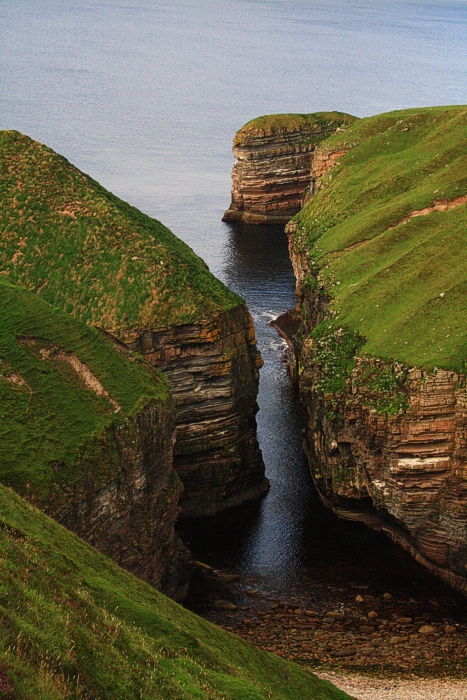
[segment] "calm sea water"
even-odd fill
[[[336,109],[360,116],[411,106],[467,103],[467,2],[427,2],[335,0],[111,0],[3,0],[0,6],[2,105],[0,128],[15,128],[51,146],[116,194],[162,221],[206,260],[213,272],[246,298],[256,324],[259,345],[266,363],[261,375],[259,437],[272,487],[262,505],[235,521],[203,525],[191,534],[192,546],[213,563],[233,567],[285,592],[296,586],[311,586],[313,580],[372,581],[372,585],[417,588],[431,583],[389,542],[356,526],[338,522],[323,510],[315,497],[301,451],[301,425],[297,403],[281,358],[283,344],[266,322],[294,304],[293,278],[282,229],[227,225],[219,221],[230,200],[231,141],[236,129],[259,114],[288,111],[305,112]]]

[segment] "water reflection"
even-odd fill
[[[287,239],[283,227],[231,225],[224,274],[226,282],[246,298],[256,325],[258,344],[265,363],[261,376],[261,387],[259,397],[258,436],[263,452],[268,477],[271,481],[271,490],[262,503],[243,552],[241,562],[246,572],[274,578],[276,586],[288,586],[300,566],[304,544],[303,539],[311,507],[312,487],[301,449],[301,424],[297,401],[285,367],[281,359],[285,345],[268,322],[285,310],[295,305],[294,287],[295,282],[288,254]]]
[[[452,611],[462,612],[464,601],[427,572],[385,536],[367,529],[363,525],[339,520],[322,505],[314,489],[301,446],[303,429],[298,398],[282,359],[285,344],[268,324],[270,320],[295,304],[295,283],[283,227],[268,227],[233,224],[223,224],[227,233],[223,256],[225,263],[218,276],[246,299],[255,322],[258,344],[265,362],[261,375],[259,396],[258,435],[271,485],[270,491],[261,503],[238,508],[218,516],[182,524],[182,531],[196,557],[215,567],[233,570],[254,581],[255,586],[284,597],[295,595],[328,602],[331,589],[343,591],[355,587],[370,587],[381,594],[387,591],[407,599],[412,596],[428,600],[435,597]]]

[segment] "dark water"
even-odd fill
[[[301,426],[297,400],[281,359],[283,344],[267,321],[294,305],[294,283],[282,229],[226,225],[219,220],[229,203],[232,137],[237,129],[254,116],[273,112],[336,109],[362,116],[410,106],[467,103],[467,1],[420,2],[377,0],[117,0],[5,0],[0,4],[2,100],[1,128],[14,128],[48,144],[115,193],[165,223],[207,261],[212,271],[246,298],[255,321],[259,345],[264,358],[259,399],[258,432],[272,489],[262,504],[196,527],[186,534],[196,555],[217,566],[233,569],[279,595],[308,594],[319,589],[324,600],[332,588],[368,585],[409,596],[438,597],[455,608],[456,600],[388,541],[356,524],[339,522],[320,505],[312,488],[301,450]]]

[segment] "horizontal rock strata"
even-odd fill
[[[192,250],[157,221],[121,201],[50,149],[16,132],[3,132],[5,169],[3,237],[0,246],[0,271],[38,294],[55,307],[62,308],[92,326],[99,327],[142,354],[148,361],[165,372],[173,389],[176,419],[175,466],[183,482],[182,502],[184,515],[207,515],[262,495],[268,488],[261,454],[256,439],[256,400],[261,359],[256,346],[252,322],[243,300],[223,285]]]
[[[303,287],[300,283],[307,271],[307,261],[292,250],[292,255],[302,307],[306,314],[306,323],[295,338],[296,362],[294,373],[299,383],[301,400],[306,414],[305,448],[314,482],[324,503],[342,518],[362,521],[370,527],[382,530],[407,550],[422,564],[459,590],[467,593],[467,541],[467,395],[465,375],[440,369],[433,372],[407,368],[400,380],[402,366],[370,358],[356,358],[355,366],[347,380],[345,390],[339,395],[321,390],[323,369],[316,357],[315,341],[306,337],[325,317],[327,305],[326,297]],[[392,385],[389,392],[377,388],[380,376]],[[398,411],[394,415],[383,410],[387,403]]]
[[[459,338],[454,284],[462,285],[461,272],[447,288],[453,300],[441,308],[447,293],[420,289],[421,312],[415,305],[419,298],[411,297],[412,310],[398,309],[394,288],[390,289],[381,251],[377,264],[371,256],[364,257],[363,245],[372,245],[371,220],[364,207],[383,200],[386,208],[382,225],[374,235],[396,249],[399,242],[438,249],[431,241],[447,222],[451,208],[460,212],[458,220],[450,219],[450,235],[454,237],[463,220],[465,201],[458,173],[465,172],[448,153],[439,172],[457,196],[443,199],[435,183],[425,189],[429,192],[412,203],[408,198],[414,187],[405,173],[413,174],[398,153],[397,168],[388,184],[380,160],[371,171],[371,146],[378,159],[383,159],[380,143],[390,147],[396,134],[405,150],[407,137],[424,153],[423,139],[432,123],[438,129],[441,114],[421,113],[395,114],[378,126],[349,137],[354,142],[341,145],[336,137],[316,149],[311,169],[311,194],[301,215],[287,226],[302,325],[295,337],[296,364],[294,369],[306,415],[305,447],[313,479],[324,503],[342,518],[362,520],[371,528],[382,529],[431,571],[462,592],[467,593],[467,400],[466,377],[463,372],[437,367],[422,369],[407,361],[383,360],[367,351],[366,326],[374,333],[389,327],[390,320],[402,318],[406,327],[386,336],[386,348],[380,341],[380,351],[390,357],[409,352],[410,341],[416,349],[411,353],[443,352],[443,342],[434,340],[436,331],[446,344],[456,329]],[[365,281],[378,263],[382,269],[375,285],[381,284],[381,294],[370,303],[373,314],[386,313],[388,294],[393,308],[377,328],[366,325],[365,290],[370,294],[373,286]],[[391,182],[407,183],[407,213],[403,218],[387,194]],[[418,337],[403,334],[427,312],[434,315],[424,347]],[[453,110],[442,114],[465,137],[465,120]],[[401,285],[407,260],[396,256],[387,261],[393,275],[399,268]],[[427,238],[416,238],[420,229],[407,228],[425,214]],[[354,187],[355,197],[339,209],[345,187]],[[355,234],[351,228],[360,215],[367,232]],[[454,345],[446,363],[463,365],[453,354],[461,351]],[[432,146],[439,158],[443,148],[450,149],[445,140]],[[352,217],[345,231],[346,213],[351,206]],[[352,156],[341,165],[340,161],[351,148]],[[351,316],[358,302],[360,319]],[[346,312],[353,321],[353,326],[346,326]],[[420,135],[415,131],[419,121],[423,128]],[[368,189],[362,195],[360,179]],[[354,267],[349,261],[355,250]],[[426,177],[438,174],[433,168]],[[382,200],[375,193],[380,186]],[[341,166],[333,176],[332,167]],[[447,271],[439,266],[439,276]],[[451,313],[449,322],[442,317]],[[358,151],[361,142],[366,150]]]
[[[268,482],[264,476],[264,467],[256,436],[257,387],[262,360],[256,346],[254,330],[250,314],[243,304],[229,311],[221,313],[215,318],[195,324],[177,325],[163,330],[119,333],[121,339],[165,373],[171,383],[176,409],[176,438],[174,454],[174,465],[184,485],[180,503],[184,516],[212,515],[221,510],[260,497],[268,490]]]
[[[287,223],[301,208],[304,195],[310,184],[310,166],[316,145],[344,125],[353,121],[355,118],[338,112],[303,115],[273,115],[253,120],[240,129],[235,136],[233,150],[236,159],[232,173],[232,200],[229,208],[224,215],[223,221],[242,221],[255,224],[271,223],[276,224]]]
[[[146,363],[136,359],[121,345],[116,346],[102,334],[51,308],[37,296],[26,290],[6,284],[0,277],[0,410],[4,432],[0,446],[0,482],[10,486],[42,510],[128,570],[172,597],[183,598],[186,593],[190,569],[189,553],[173,531],[179,512],[178,500],[182,485],[173,467],[174,411],[167,381]],[[127,395],[127,387],[132,387],[133,395]]]

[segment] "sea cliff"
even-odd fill
[[[340,128],[355,121],[355,117],[337,112],[320,112],[311,114],[290,114],[263,116],[249,122],[237,132],[234,139],[233,152],[236,160],[232,172],[232,202],[223,217],[223,221],[241,221],[254,224],[276,224],[287,223],[302,207],[304,194],[310,183],[310,166],[316,146]]]
[[[467,420],[465,298],[466,165],[467,109],[459,107],[401,111],[361,120],[317,147],[310,173],[310,193],[303,209],[288,226],[291,256],[297,281],[297,293],[302,324],[296,337],[296,372],[306,416],[305,446],[313,478],[323,501],[341,517],[362,520],[371,527],[381,529],[413,554],[416,559],[462,592],[467,592]]]
[[[258,370],[262,363],[256,344],[251,318],[243,299],[231,292],[210,273],[205,263],[163,225],[115,197],[52,150],[16,132],[3,132],[2,226],[4,232],[0,246],[0,272],[90,326],[99,327],[143,355],[153,366],[163,369],[170,382],[174,398],[176,431],[175,464],[184,485],[180,503],[185,515],[205,515],[263,495],[268,487],[256,434]]]
[[[174,431],[173,404],[168,383],[163,375],[100,332],[51,307],[31,292],[11,284],[0,277],[0,406],[2,439],[0,443],[0,480],[132,573],[175,598],[182,598],[186,593],[190,568],[188,552],[175,534],[174,525],[179,513],[178,501],[182,485],[172,465]]]

